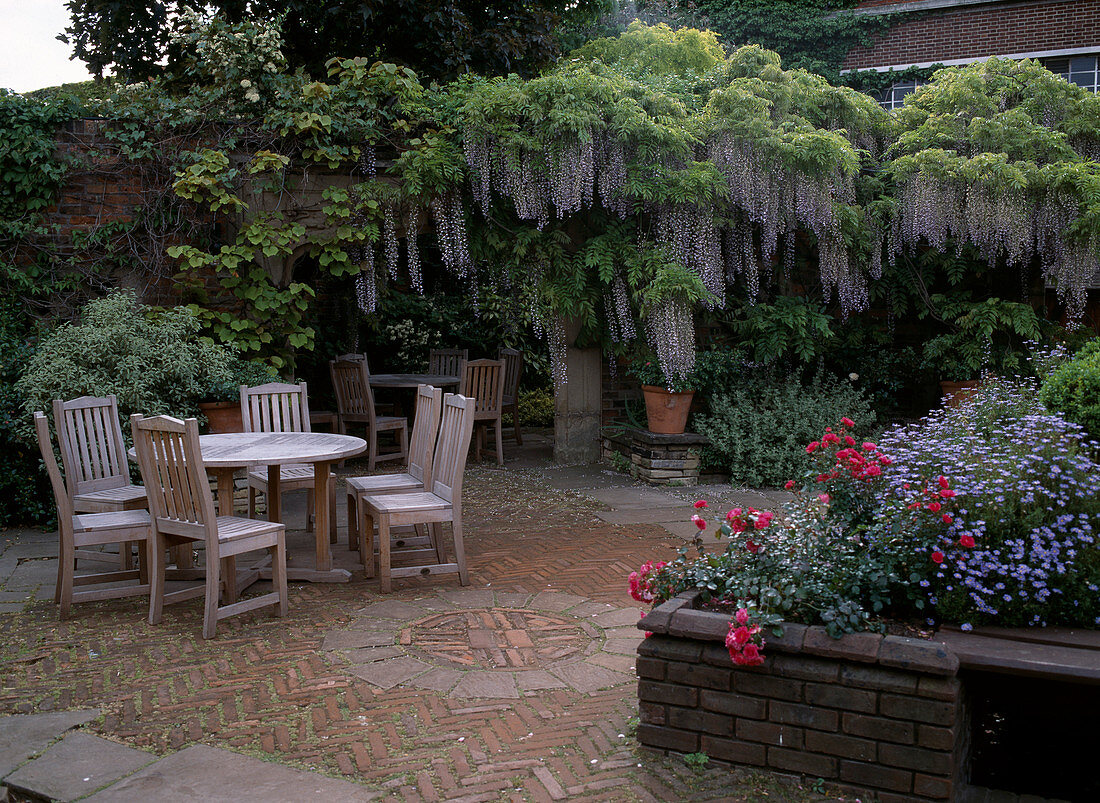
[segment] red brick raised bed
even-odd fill
[[[756,667],[734,666],[723,643],[728,629],[729,616],[693,609],[696,594],[691,591],[656,607],[638,626],[653,633],[638,649],[640,723],[637,738],[646,746],[685,753],[702,752],[716,760],[824,779],[883,802],[952,800],[963,785],[969,726],[957,656],[940,642],[864,633],[832,639],[823,628],[787,624],[782,637],[767,639],[765,664]]]

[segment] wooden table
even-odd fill
[[[219,515],[233,515],[234,486],[233,477],[236,469],[268,466],[268,520],[281,521],[280,495],[274,491],[279,485],[280,465],[290,463],[310,463],[314,465],[315,479],[314,493],[316,517],[314,528],[316,547],[314,568],[287,567],[287,579],[332,582],[349,582],[351,573],[343,569],[333,569],[330,548],[330,534],[335,541],[336,525],[334,512],[330,507],[331,463],[356,455],[366,450],[368,444],[363,439],[346,435],[326,433],[222,433],[200,436],[200,448],[205,469],[216,477]],[[270,569],[261,570],[260,576],[269,579]]]
[[[424,384],[445,388],[459,385],[462,379],[458,376],[438,374],[413,374],[371,374],[369,380],[371,387],[386,388],[415,388],[419,385]]]

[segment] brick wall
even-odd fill
[[[995,55],[1090,47],[1100,50],[1100,30],[1096,23],[1100,16],[1100,0],[1032,0],[1028,2],[1009,2],[964,6],[907,14],[871,46],[854,48],[845,59],[844,69],[856,69],[973,58],[980,59]]]
[[[729,617],[691,609],[691,595],[682,595],[651,612],[639,626],[655,632],[639,646],[637,664],[640,718],[638,740],[649,747],[686,753],[703,752],[714,760],[823,779],[887,803],[952,800],[961,787],[968,742],[968,724],[956,658],[939,643],[866,633],[831,639],[822,628],[788,625],[782,638],[769,639],[763,667],[735,667],[722,643]]]

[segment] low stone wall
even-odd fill
[[[822,628],[787,624],[782,637],[768,637],[763,666],[734,666],[723,643],[728,627],[728,616],[693,609],[694,591],[657,606],[638,626],[654,634],[639,646],[637,664],[640,716],[638,740],[649,747],[686,753],[703,752],[712,759],[823,779],[884,802],[953,800],[963,785],[969,724],[955,655],[938,642],[865,633],[833,639]]]
[[[698,484],[701,464],[700,451],[708,442],[705,436],[689,433],[675,435],[659,434],[635,428],[617,427],[604,431],[602,456],[605,461],[610,461],[615,453],[621,454],[630,460],[632,475],[645,482],[654,485],[670,485],[693,486]]]

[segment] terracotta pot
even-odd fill
[[[643,385],[642,387],[645,399],[649,431],[658,434],[680,434],[684,433],[694,391],[678,392],[670,392],[662,387]]]
[[[210,434],[237,432],[243,432],[243,422],[240,403],[235,401],[226,401],[224,402],[209,402],[199,403],[198,407],[207,418],[208,422],[206,432]]]
[[[965,381],[942,381],[939,383],[941,387],[941,398],[945,398],[944,405],[952,407],[956,407],[975,394],[980,386],[980,380],[969,380]]]

